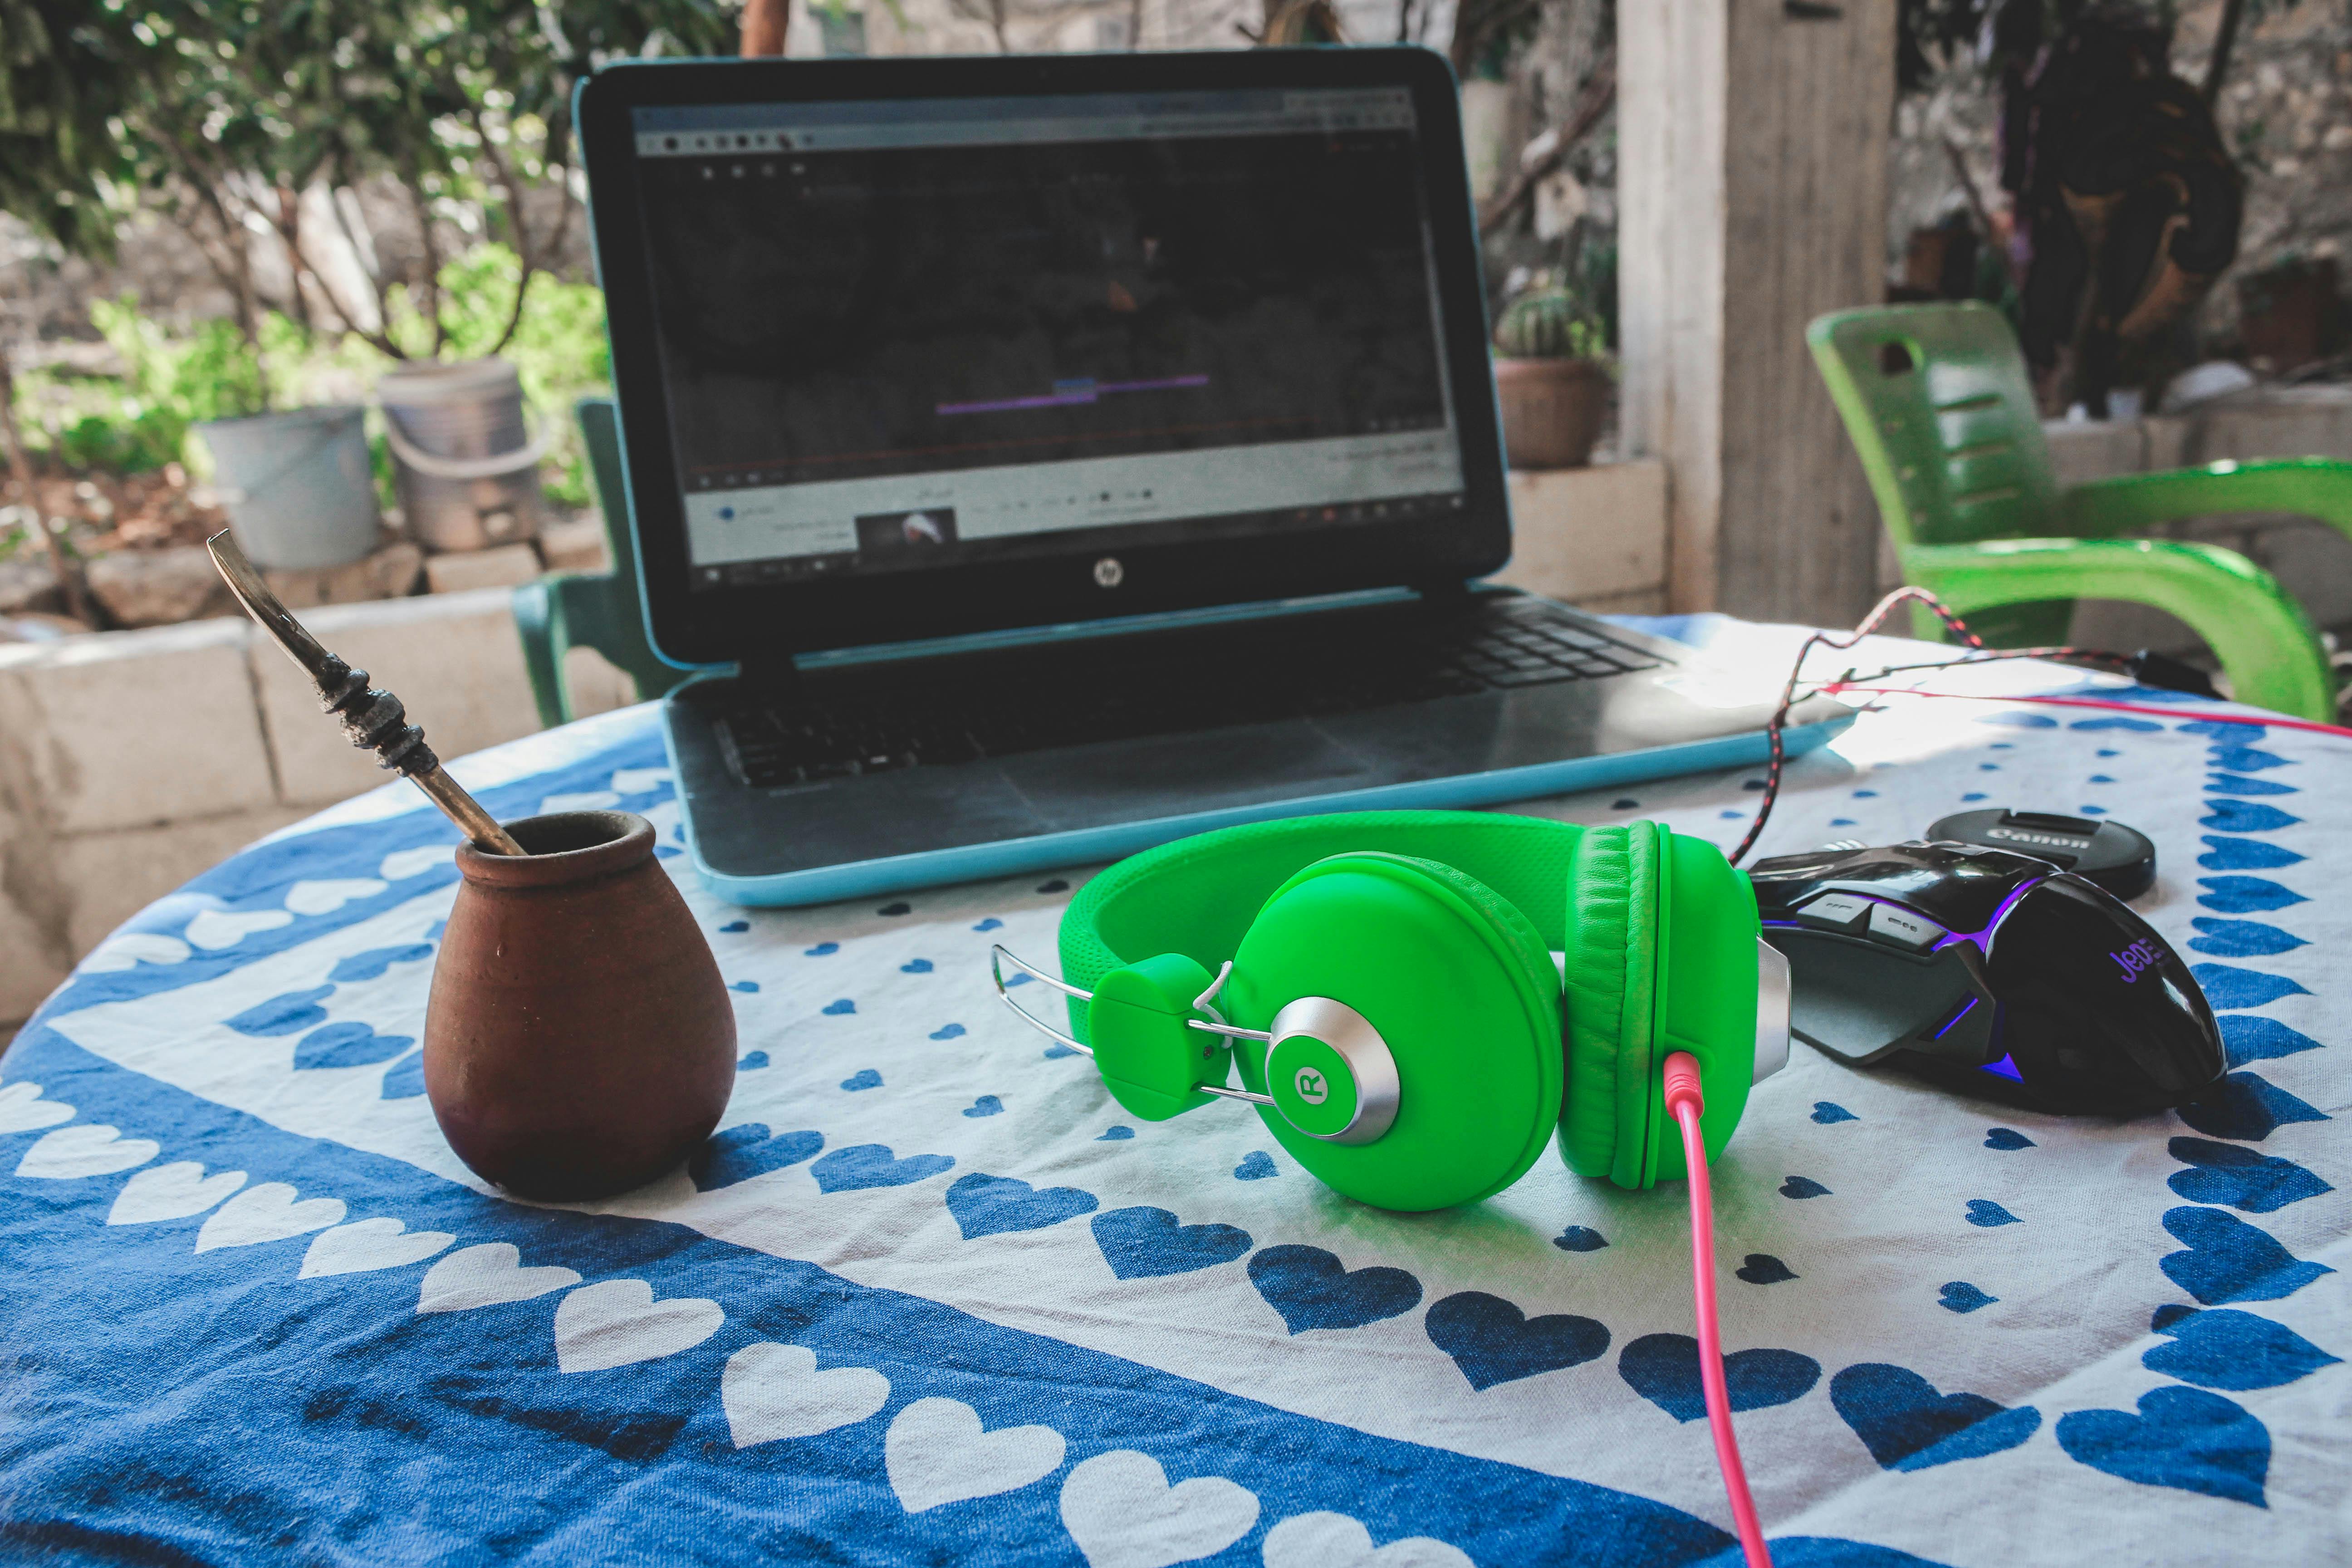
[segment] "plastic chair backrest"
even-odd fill
[[[633,600],[636,595],[637,574],[630,505],[621,453],[619,419],[616,402],[607,395],[580,398],[575,409],[604,524],[613,575],[625,584]]]
[[[1867,473],[1885,522],[1897,545],[1964,543],[1991,539],[2044,536],[2053,530],[2058,489],[2022,355],[2005,319],[1991,306],[1972,302],[1864,309],[1825,315],[1810,323],[1806,336]]]

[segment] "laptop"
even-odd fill
[[[1710,670],[1680,645],[1480,581],[1507,561],[1511,530],[1455,80],[1441,56],[1402,47],[1056,57],[634,63],[597,72],[577,97],[649,640],[664,660],[701,672],[665,699],[662,717],[695,866],[721,897],[746,905],[804,904],[1104,860],[1203,829],[1302,812],[1479,805],[1760,761],[1780,672]],[[1792,716],[1789,750],[1818,746],[1851,715],[1818,699]]]

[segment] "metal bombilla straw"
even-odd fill
[[[324,711],[339,715],[352,744],[378,754],[380,765],[413,781],[483,853],[521,857],[528,852],[446,771],[418,726],[407,723],[404,704],[390,692],[369,687],[367,671],[354,668],[324,648],[278,600],[226,530],[206,541],[214,563],[242,608],[315,681]]]

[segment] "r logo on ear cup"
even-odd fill
[[[1486,1195],[1517,1179],[1540,1152],[1558,1114],[1560,1095],[1558,990],[1548,951],[1526,917],[1474,879],[1437,863],[1370,851],[1318,860],[1290,878],[1267,900],[1241,942],[1228,991],[1234,1023],[1276,1034],[1265,1046],[1244,1040],[1234,1051],[1245,1086],[1276,1101],[1260,1111],[1269,1129],[1303,1168],[1337,1190],[1378,1206],[1412,1211],[1444,1207]],[[1368,1038],[1393,1063],[1392,1122],[1375,1133],[1382,1091],[1361,1045]],[[1361,1019],[1362,1036],[1352,1035],[1339,1013]]]

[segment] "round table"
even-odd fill
[[[991,942],[1046,961],[1077,870],[816,909],[749,912],[710,900],[688,869],[655,712],[638,707],[467,759],[456,770],[500,816],[608,805],[646,815],[737,997],[740,1078],[719,1131],[684,1171],[608,1203],[534,1206],[488,1191],[446,1149],[424,1099],[416,1045],[435,948],[454,892],[453,829],[400,783],[261,842],[145,910],[90,954],[0,1061],[1,1533],[13,1555],[63,1562],[1070,1563],[1102,1568],[1734,1562],[1695,1372],[1683,1194],[1579,1181],[1551,1155],[1496,1199],[1440,1215],[1388,1215],[1344,1201],[1296,1169],[1246,1108],[1220,1104],[1161,1124],[1124,1118],[1086,1064],[1003,1015],[985,972]],[[2345,1036],[2352,902],[2326,868],[2352,866],[2352,739],[2201,716],[2236,710],[2041,664],[1943,674],[1929,696],[1884,696],[1828,749],[1795,763],[1759,854],[1844,838],[1894,842],[1973,804],[2116,816],[2157,842],[2160,881],[2138,907],[2191,961],[2222,1021],[2233,1071],[2204,1104],[2126,1123],[2041,1116],[1837,1065],[1804,1047],[1759,1090],[1715,1177],[1729,1377],[1751,1478],[1782,1564],[2312,1562],[2352,1557],[2341,1413],[2351,1395],[2346,1084],[2325,1048]],[[1650,816],[1729,845],[1751,819],[1759,769],[1536,803],[1524,810],[1595,823]],[[1783,668],[1797,633],[1708,618],[1667,626],[1729,668]]]

